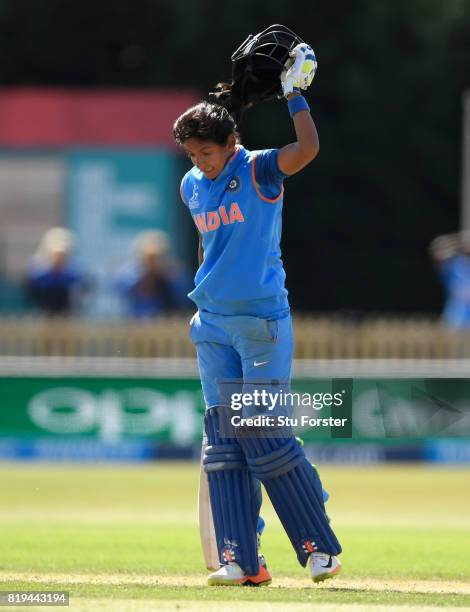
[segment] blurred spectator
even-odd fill
[[[432,241],[430,248],[431,254],[439,267],[441,279],[446,293],[446,301],[443,313],[443,319],[446,324],[455,328],[470,327],[470,231],[440,236]]]
[[[191,307],[186,294],[190,289],[190,283],[188,275],[181,265],[171,256],[170,243],[167,234],[161,231],[145,231],[138,235],[134,243],[134,260],[125,265],[118,273],[115,280],[115,287],[121,296],[126,302],[128,314],[135,318],[150,318],[176,310],[187,309]]]
[[[27,279],[27,292],[34,305],[46,315],[68,315],[76,312],[80,295],[86,289],[86,283],[83,275],[71,260],[74,238],[72,233],[63,227],[56,227],[48,230],[41,239],[38,249],[31,261]]]

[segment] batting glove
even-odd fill
[[[314,51],[309,45],[302,43],[294,48],[290,53],[290,59],[287,60],[285,67],[281,74],[281,83],[284,97],[294,92],[300,92],[300,90],[306,90],[312,83],[317,67],[317,63]]]

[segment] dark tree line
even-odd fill
[[[230,76],[230,54],[247,35],[278,21],[293,28],[316,49],[320,67],[308,98],[319,130],[322,153],[309,169],[288,181],[283,242],[292,301],[297,308],[324,310],[410,312],[439,310],[442,296],[426,247],[433,236],[458,229],[461,152],[461,95],[470,85],[470,0],[398,0],[392,3],[363,0],[313,3],[297,1],[294,8],[284,0],[236,0],[216,1],[162,0],[0,0],[0,77],[3,85],[39,85],[101,87],[153,87],[194,88],[205,94],[215,82]],[[274,102],[247,113],[241,132],[245,143],[252,148],[282,145],[292,137],[292,127],[282,102]]]

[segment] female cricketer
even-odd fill
[[[300,171],[317,156],[319,149],[317,132],[306,101],[299,91],[309,87],[315,74],[316,62],[313,50],[307,44],[299,44],[292,51],[292,65],[281,73],[281,85],[298,140],[279,149],[248,151],[240,144],[234,120],[224,106],[203,102],[189,109],[175,121],[173,131],[176,142],[184,148],[194,166],[182,179],[181,196],[192,216],[200,236],[200,266],[195,277],[195,288],[189,295],[199,308],[191,323],[191,337],[196,347],[198,364],[206,406],[204,427],[208,443],[203,459],[204,470],[207,474],[220,566],[208,579],[209,585],[269,585],[271,577],[257,550],[257,533],[260,499],[254,481],[261,481],[265,488],[302,566],[309,566],[311,578],[317,583],[340,572],[341,564],[337,558],[341,547],[327,520],[321,482],[292,432],[276,435],[265,423],[249,428],[231,427],[226,417],[227,400],[222,381],[241,380],[243,385],[261,381],[290,382],[293,350],[293,333],[280,247],[284,179]]]

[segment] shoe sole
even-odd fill
[[[253,582],[250,578],[238,580],[226,580],[218,578],[214,579],[208,578],[208,586],[219,586],[252,587],[256,587],[267,586],[272,583],[272,579],[269,579],[258,582]]]
[[[208,585],[211,586],[253,586],[251,587],[266,586],[271,584],[272,580],[271,576],[264,566],[260,566],[260,572],[255,576],[246,576],[240,579],[228,579],[215,576],[208,578]]]
[[[332,572],[321,574],[314,577],[312,577],[313,582],[316,583],[322,582],[328,579],[334,578],[341,570],[341,565],[338,565]]]

